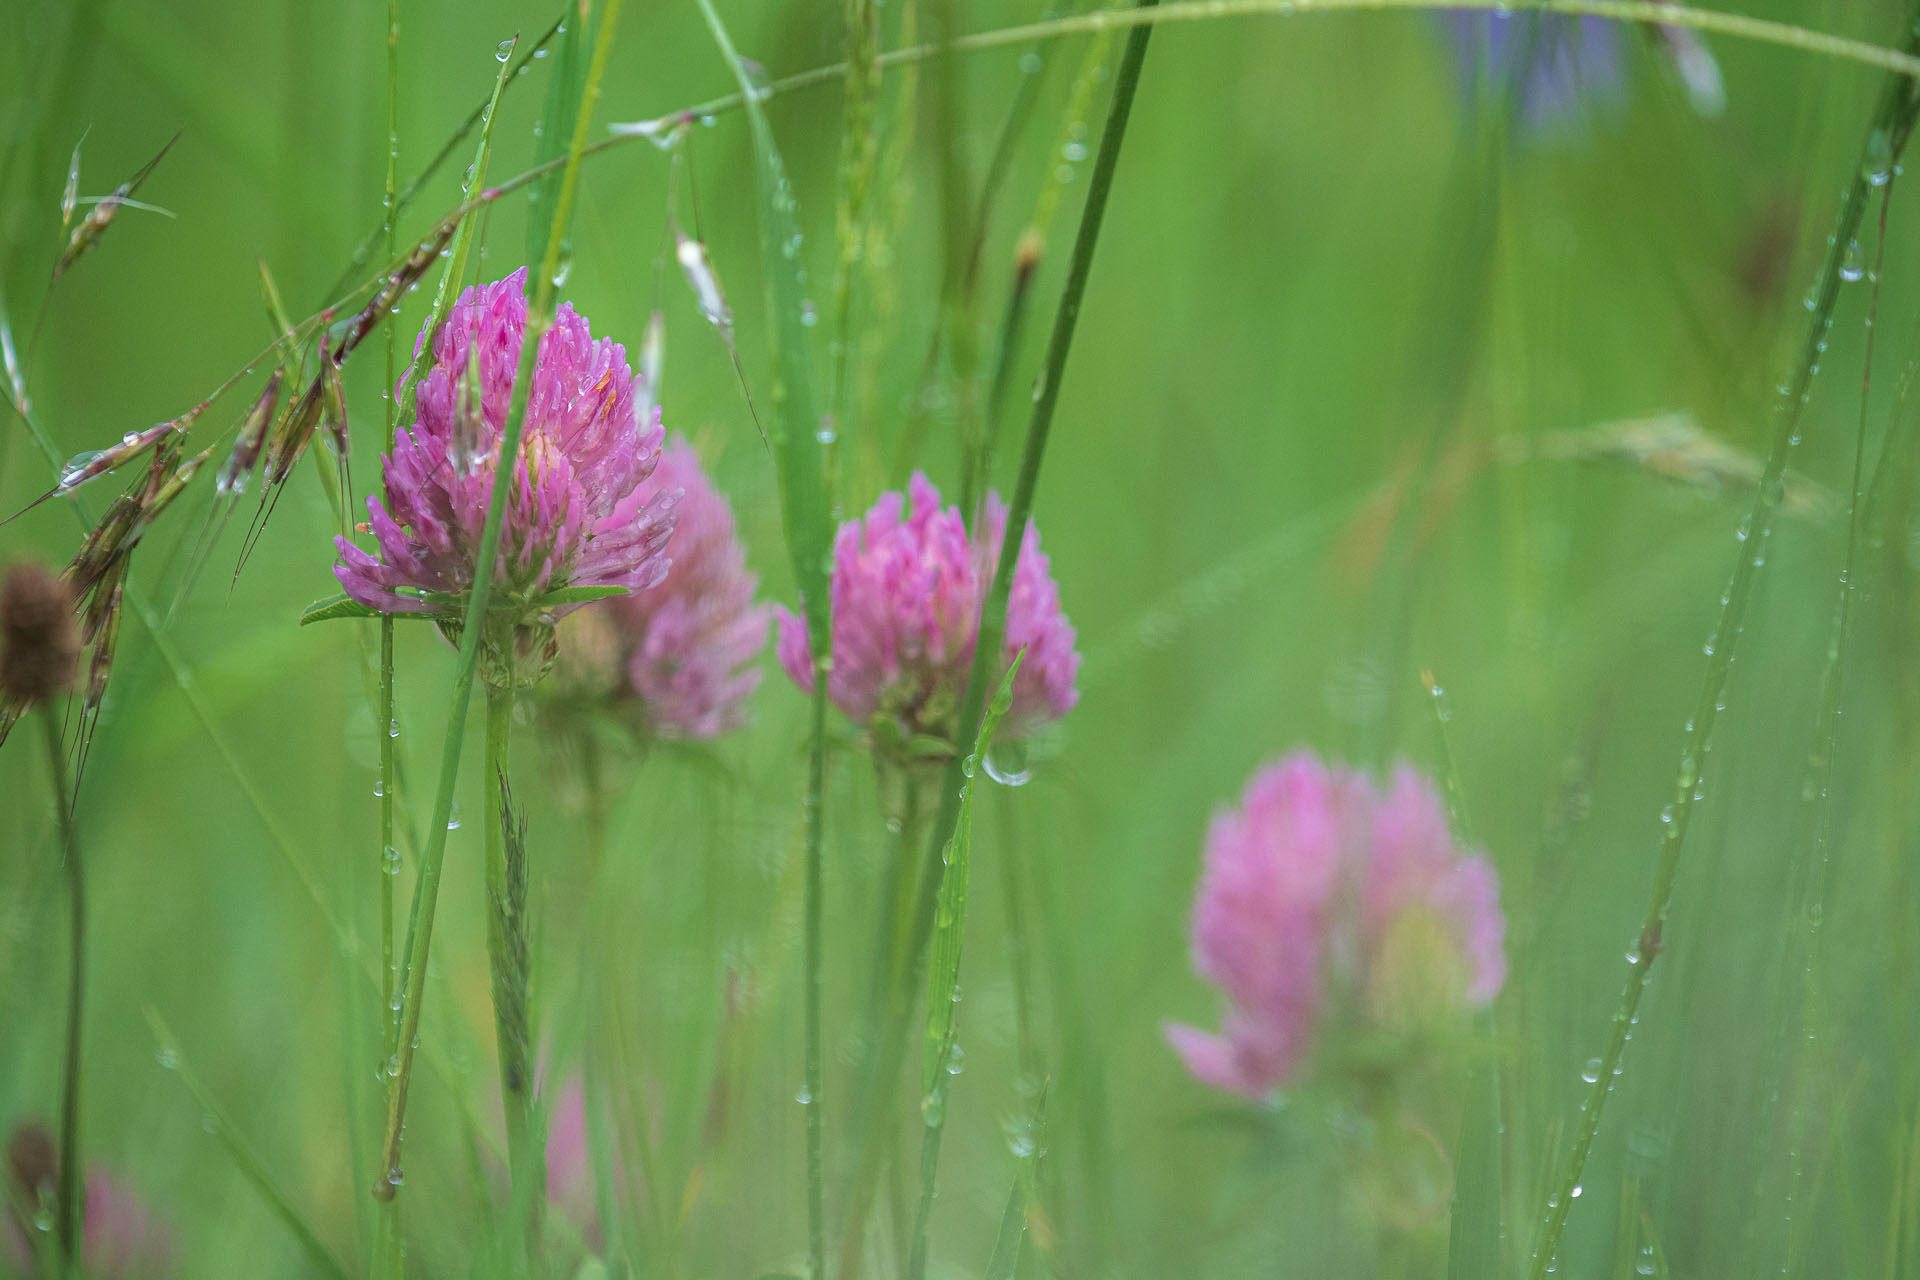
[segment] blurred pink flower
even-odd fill
[[[1497,876],[1484,857],[1459,850],[1451,835],[1441,801],[1430,779],[1402,765],[1384,792],[1364,773],[1323,764],[1315,754],[1300,750],[1256,773],[1237,808],[1220,812],[1210,826],[1192,924],[1193,964],[1199,974],[1222,989],[1228,1005],[1220,1035],[1171,1024],[1165,1033],[1192,1073],[1205,1083],[1260,1099],[1295,1078],[1324,1028],[1342,1018],[1394,1029],[1493,1000],[1505,980],[1506,968]]]
[[[583,1081],[577,1073],[568,1078],[549,1115],[546,1146],[547,1200],[579,1230],[589,1249],[597,1253],[601,1245],[601,1226],[595,1205],[593,1173],[587,1135]]]
[[[906,734],[947,734],[972,660],[982,602],[1005,536],[1007,510],[996,494],[989,494],[976,539],[970,541],[958,508],[940,506],[940,494],[922,473],[913,474],[906,494],[884,493],[864,518],[845,522],[836,535],[832,585],[832,659],[828,696],[843,712],[863,724],[887,716]],[[1024,645],[1027,651],[1002,730],[1002,736],[1016,739],[1063,717],[1077,701],[1075,632],[1065,615],[1035,526],[1028,522],[1016,566],[997,677]],[[784,670],[804,691],[813,691],[812,655],[803,620],[780,608],[778,654]]]
[[[760,682],[762,671],[750,667],[766,645],[769,610],[753,602],[758,579],[748,570],[730,506],[703,471],[693,446],[677,436],[663,451],[658,468],[640,488],[646,499],[678,492],[677,521],[671,545],[671,567],[658,587],[602,602],[587,612],[610,621],[616,658],[625,668],[619,684],[639,699],[648,728],[667,737],[709,738],[745,723],[744,701]]]
[[[171,1272],[172,1232],[122,1180],[96,1169],[86,1177],[81,1246],[83,1269],[92,1280],[158,1280]],[[14,1185],[11,1199],[19,1205],[51,1204],[57,1177],[57,1154],[52,1136],[38,1124],[23,1124],[15,1128],[7,1147],[8,1172]],[[0,1271],[32,1279],[39,1275],[27,1231],[35,1230],[7,1215],[0,1218]]]
[[[609,339],[593,339],[585,319],[564,304],[540,345],[494,578],[496,586],[521,602],[564,586],[617,585],[639,590],[656,585],[668,570],[664,549],[672,530],[672,495],[643,487],[659,456],[663,434],[656,411],[641,420],[624,347]],[[339,537],[336,576],[353,599],[381,611],[441,613],[433,603],[398,589],[461,593],[472,583],[527,322],[524,268],[505,279],[463,291],[432,340],[435,365],[417,387],[417,421],[399,431],[383,464],[391,511],[374,495],[367,500],[378,557]],[[543,610],[557,617],[578,605]]]

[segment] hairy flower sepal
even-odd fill
[[[481,649],[481,677],[490,684],[528,686],[537,683],[551,667],[557,652],[555,629],[561,608],[628,594],[630,589],[620,585],[564,586],[530,598],[503,590],[489,606],[490,624]],[[382,612],[343,593],[313,602],[300,614],[299,625],[348,618],[391,617],[396,620],[432,620],[457,648],[463,628],[464,594],[401,587],[394,594],[422,602],[424,610]]]

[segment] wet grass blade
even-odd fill
[[[398,191],[393,200],[391,217],[395,219],[412,205],[422,188],[457,151],[463,141],[488,113],[489,100],[481,100],[423,168]],[[353,252],[344,271],[327,292],[327,297],[338,297],[347,291],[356,277],[386,240],[385,220],[381,225],[368,233]],[[532,62],[544,53],[565,24],[568,16],[576,11],[576,0],[569,0],[551,26],[511,68],[505,83],[512,84],[526,74]],[[394,255],[388,251],[388,262]]]
[[[943,857],[926,992],[926,1022],[923,1046],[921,1113],[925,1124],[922,1149],[920,1198],[915,1218],[908,1273],[910,1280],[922,1280],[926,1272],[929,1221],[936,1192],[938,1167],[952,1069],[956,1063],[956,1009],[960,996],[959,976],[969,881],[973,799],[976,779],[999,722],[1010,704],[1014,680],[1024,656],[1024,649],[1009,667],[983,719],[970,754],[962,761],[963,793],[959,802],[959,818]]]
[[[1036,392],[1018,480],[1009,507],[1007,530],[1018,531],[1026,528],[1091,265],[1152,30],[1152,26],[1141,22],[1131,29],[1119,69],[1065,283]],[[986,689],[995,677],[990,667],[1002,649],[1009,597],[1022,538],[1011,535],[1004,540],[993,583],[986,597],[971,667],[956,721],[963,736],[977,725],[986,702]],[[934,923],[940,860],[957,823],[964,780],[964,758],[957,755],[948,767],[928,854],[928,864],[916,910],[909,953],[915,966]],[[1150,8],[1155,0],[1142,0],[1141,9]]]
[[[701,11],[742,93],[755,153],[761,249],[766,276],[768,324],[774,350],[772,438],[786,539],[794,566],[815,665],[804,839],[805,1060],[803,1092],[806,1102],[807,1188],[810,1274],[817,1280],[825,1275],[823,1068],[821,993],[823,974],[823,836],[828,678],[825,666],[831,652],[829,612],[830,501],[825,484],[822,433],[814,398],[812,364],[800,263],[801,236],[795,199],[757,90],[710,0],[699,0]]]
[[[1888,75],[1835,223],[1833,237],[1813,292],[1810,322],[1796,373],[1777,401],[1774,440],[1753,506],[1740,529],[1740,544],[1717,626],[1706,647],[1707,667],[1701,691],[1687,726],[1672,804],[1662,813],[1664,831],[1648,906],[1637,941],[1628,955],[1629,970],[1569,1150],[1566,1166],[1548,1200],[1530,1271],[1531,1280],[1541,1280],[1553,1270],[1560,1238],[1632,1027],[1649,972],[1665,942],[1664,931],[1695,802],[1704,795],[1705,756],[1724,695],[1774,516],[1783,496],[1786,462],[1799,436],[1801,414],[1824,348],[1841,288],[1844,260],[1866,211],[1870,191],[1888,182],[1920,114],[1920,87],[1903,73]],[[1920,32],[1911,37],[1909,51],[1920,50]]]
[[[231,1115],[216,1100],[189,1067],[172,1032],[160,1014],[150,1005],[143,1010],[157,1042],[161,1057],[174,1070],[203,1113],[212,1120],[215,1134],[238,1170],[295,1239],[315,1269],[324,1275],[345,1280],[349,1274],[322,1242],[240,1132]]]
[[[554,53],[546,100],[536,135],[535,164],[550,164],[565,154],[573,112],[579,100],[580,80],[583,70],[588,12],[586,6],[570,1],[558,25],[558,48]],[[540,259],[551,231],[554,203],[558,192],[559,174],[554,171],[535,183],[529,192],[527,261]],[[562,261],[571,255],[567,227],[559,228],[563,238]],[[483,118],[489,126],[501,93],[496,88],[494,104]],[[503,68],[501,84],[505,83],[506,73]]]
[[[516,470],[540,340],[553,322],[561,226],[575,198],[581,159],[623,0],[607,0],[583,90],[555,208],[555,227],[534,286],[492,491],[475,562],[479,568],[470,591],[451,691],[439,778],[416,883],[404,955],[401,1030],[396,1040],[398,1061],[391,1078],[383,1153],[384,1174],[373,1190],[380,1199],[392,1198],[401,1180],[400,1150],[427,973],[427,965],[451,810],[494,569],[498,559],[509,485]]]

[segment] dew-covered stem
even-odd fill
[[[395,948],[395,886],[399,867],[395,828],[395,807],[398,784],[395,768],[395,720],[394,619],[384,615],[379,621],[379,693],[375,732],[380,745],[379,796],[381,848],[379,866],[381,920],[380,1023],[382,1029],[382,1063],[392,1062],[399,1032],[400,987]],[[386,29],[387,135],[384,193],[384,253],[388,262],[397,258],[398,85],[399,0],[388,0]],[[381,1273],[394,1280],[404,1276],[404,1248],[397,1199],[379,1202],[375,1250]],[[390,444],[397,428],[398,406],[395,398],[397,325],[392,319],[384,326],[385,360],[382,399],[385,410],[384,448]]]
[[[956,740],[969,740],[980,723],[989,690],[1000,674],[994,669],[1002,647],[1010,591],[1024,531],[1030,518],[1035,490],[1084,293],[1152,28],[1143,22],[1132,28],[1117,72],[1112,99],[1042,370],[1039,375],[1021,466],[1009,508],[1007,529],[992,585],[986,597],[971,667],[954,726]],[[933,926],[939,888],[941,859],[958,821],[967,757],[957,751],[947,769],[930,838],[909,953],[915,966]],[[1142,0],[1141,9],[1151,8],[1156,0]]]
[[[85,955],[85,889],[82,860],[75,831],[61,726],[52,701],[43,701],[37,711],[43,728],[68,891],[68,985],[59,1136],[59,1158],[54,1221],[56,1244],[65,1276],[79,1277],[84,1201],[79,1136],[79,1097],[81,1080]]]
[[[1665,943],[1664,928],[1695,802],[1704,795],[1704,767],[1714,725],[1721,706],[1772,522],[1781,499],[1788,456],[1799,438],[1801,414],[1826,346],[1849,248],[1864,216],[1871,191],[1888,183],[1920,112],[1920,92],[1903,71],[1894,70],[1886,80],[1854,174],[1848,186],[1818,280],[1809,297],[1810,322],[1797,368],[1777,401],[1773,443],[1751,511],[1739,527],[1739,546],[1717,626],[1706,644],[1706,674],[1692,715],[1683,728],[1684,740],[1673,800],[1661,813],[1663,831],[1652,890],[1640,933],[1628,953],[1628,974],[1572,1138],[1566,1166],[1547,1202],[1545,1219],[1529,1272],[1533,1280],[1543,1280],[1553,1266],[1561,1234],[1637,1015],[1648,973]],[[1920,48],[1920,34],[1915,34],[1908,49]]]
[[[538,1251],[538,1206],[543,1196],[543,1159],[535,1142],[534,1087],[531,1044],[530,959],[527,905],[528,872],[524,839],[511,805],[508,778],[511,730],[515,693],[511,680],[498,684],[486,681],[484,816],[488,946],[499,1071],[507,1131],[510,1175],[516,1213],[522,1204],[536,1206],[528,1227],[528,1249]]]
[[[557,269],[564,226],[576,195],[580,161],[623,0],[608,0],[601,22],[556,203],[546,257],[535,280],[513,388],[513,398],[503,432],[464,623],[449,704],[448,721],[434,806],[417,878],[402,975],[401,1024],[389,1094],[382,1177],[374,1185],[377,1198],[392,1198],[401,1180],[400,1149],[426,976],[426,967],[468,711],[512,479],[516,472],[539,345],[554,319]]]

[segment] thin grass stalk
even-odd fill
[[[772,445],[778,474],[784,530],[799,589],[815,668],[803,837],[804,1077],[802,1091],[805,1119],[809,1273],[813,1280],[823,1280],[826,1268],[825,1229],[822,993],[824,984],[824,793],[827,749],[827,713],[831,642],[829,573],[831,492],[825,470],[827,443],[813,400],[813,375],[798,252],[800,241],[796,202],[762,105],[760,88],[753,84],[711,0],[699,0],[701,12],[741,91],[755,150],[760,235],[774,360]]]
[[[1553,1268],[1561,1234],[1634,1023],[1649,971],[1665,943],[1664,930],[1694,805],[1704,794],[1703,768],[1774,515],[1781,500],[1788,457],[1799,438],[1801,411],[1808,397],[1841,289],[1844,256],[1865,214],[1870,191],[1888,182],[1920,113],[1920,89],[1903,73],[1889,73],[1841,209],[1814,293],[1811,319],[1796,372],[1777,403],[1774,440],[1752,508],[1739,530],[1740,544],[1718,624],[1706,647],[1707,670],[1692,718],[1688,719],[1672,804],[1662,814],[1664,832],[1649,902],[1640,933],[1628,957],[1628,974],[1611,1021],[1611,1030],[1580,1115],[1564,1171],[1547,1201],[1545,1221],[1529,1267],[1532,1280],[1542,1280]],[[1908,48],[1920,50],[1920,32],[1915,33]]]
[[[224,1106],[209,1091],[186,1060],[171,1029],[154,1007],[145,1005],[142,1010],[159,1047],[160,1060],[176,1073],[202,1113],[211,1120],[212,1130],[240,1173],[295,1239],[316,1273],[334,1280],[347,1280],[348,1272],[321,1241],[316,1231],[301,1215],[291,1198],[283,1191]]]
[[[1025,528],[1031,517],[1033,499],[1084,294],[1152,28],[1143,22],[1132,29],[1116,75],[1113,97],[1092,175],[1045,361],[1039,376],[1020,472],[1009,508],[1007,528],[993,582],[985,600],[971,667],[956,721],[956,735],[964,739],[978,726],[1005,631],[1009,595]],[[940,858],[958,820],[966,760],[958,752],[948,767],[915,916],[911,954],[917,959],[933,923],[938,894]],[[1142,0],[1141,8],[1150,8],[1157,0]]]
[[[79,1136],[79,1098],[82,1062],[82,1024],[84,1000],[85,894],[83,870],[75,829],[60,721],[51,701],[43,701],[38,711],[42,723],[68,886],[69,925],[68,948],[69,966],[55,1214],[55,1235],[61,1265],[68,1276],[80,1276],[84,1202]]]
[[[928,1229],[937,1187],[937,1177],[951,1071],[957,1061],[956,1014],[961,991],[959,979],[970,873],[972,816],[976,777],[992,743],[993,733],[1010,704],[1014,679],[1024,656],[1024,650],[1009,667],[981,723],[980,731],[962,765],[963,788],[959,819],[943,857],[938,894],[938,907],[926,988],[926,1023],[923,1047],[921,1112],[924,1122],[919,1203],[915,1215],[908,1270],[909,1280],[924,1280],[927,1265]]]
[[[1501,1273],[1503,1231],[1501,1220],[1504,1179],[1501,1138],[1501,1079],[1493,1047],[1497,1041],[1495,1016],[1490,1008],[1476,1018],[1477,1056],[1469,1068],[1449,1219],[1446,1280],[1478,1280]],[[1446,694],[1429,670],[1421,673],[1432,718],[1436,772],[1441,784],[1454,837],[1464,847],[1478,844],[1451,743],[1452,710]]]
[[[846,49],[839,192],[836,207],[838,260],[834,282],[832,369],[829,410],[837,442],[848,430],[848,372],[851,350],[851,321],[853,282],[856,270],[864,255],[864,224],[878,156],[876,112],[880,81],[877,63],[879,35],[879,8],[874,0],[845,0],[843,15],[844,44]],[[838,444],[829,451],[826,467],[830,473],[837,467]]]
[[[398,973],[395,954],[395,882],[399,868],[395,831],[395,724],[394,619],[384,614],[380,620],[379,713],[375,724],[380,746],[380,828],[382,845],[379,864],[382,939],[380,1024],[383,1028],[383,1062],[392,1058],[398,1035]],[[389,0],[387,14],[387,149],[384,192],[384,251],[389,262],[397,256],[396,233],[397,207],[399,39],[398,0]],[[404,1273],[397,1200],[380,1213],[379,1248],[387,1274],[396,1277]],[[391,442],[397,429],[398,407],[395,397],[396,361],[396,325],[390,321],[385,326],[385,363],[382,399],[386,411],[384,442]]]
[[[516,1208],[523,1201],[532,1206],[532,1219],[525,1224],[527,1249],[537,1258],[539,1245],[538,1205],[543,1194],[542,1159],[534,1106],[531,1039],[530,974],[525,847],[509,797],[510,738],[515,694],[510,676],[503,684],[486,680],[485,763],[485,876],[488,901],[487,936],[497,1040],[497,1055],[508,1138],[510,1179]]]
[[[376,1197],[392,1198],[401,1180],[400,1148],[426,975],[426,965],[467,716],[512,476],[516,471],[539,344],[553,320],[555,285],[561,239],[557,231],[570,211],[577,191],[580,161],[623,0],[608,0],[585,84],[555,210],[556,233],[551,235],[529,308],[512,401],[504,429],[456,665],[438,788],[415,889],[404,971],[402,1020],[390,1090],[384,1149],[384,1175],[374,1184]]]
[[[393,203],[395,217],[411,206],[420,191],[454,154],[461,143],[488,112],[488,102],[484,100],[476,105],[419,173],[413,176],[397,194]],[[376,247],[385,241],[385,220],[383,224],[368,234],[350,255],[347,267],[327,292],[336,297],[351,283],[353,275],[369,261]],[[571,2],[564,5],[560,15],[512,68],[507,78],[509,83],[519,79],[562,30],[568,14],[574,7]],[[394,257],[389,250],[389,262]]]
[[[1804,1254],[1804,1223],[1809,1215],[1798,1207],[1805,1173],[1803,1152],[1809,1120],[1806,1076],[1816,1045],[1820,1023],[1818,971],[1824,918],[1823,903],[1830,861],[1833,817],[1832,788],[1841,719],[1845,669],[1851,638],[1857,556],[1866,501],[1865,480],[1869,400],[1881,271],[1884,260],[1887,218],[1894,179],[1890,173],[1882,192],[1866,330],[1860,407],[1856,427],[1855,455],[1847,501],[1847,533],[1837,595],[1822,672],[1820,708],[1807,764],[1806,782],[1814,809],[1811,846],[1799,910],[1802,959],[1800,1030],[1795,1046],[1802,1072],[1792,1109],[1788,1163],[1786,1270]]]
[[[1000,651],[1013,575],[1057,401],[1063,373],[1152,27],[1142,24],[1132,30],[1123,56],[1045,361],[1036,390],[1022,465],[1009,511],[1007,529],[993,582],[985,599],[969,677],[959,704],[954,733],[958,740],[969,740],[980,723],[989,683],[996,678],[989,666]],[[919,966],[935,921],[944,852],[959,819],[966,755],[956,751],[945,772],[909,931],[904,971],[893,987],[890,1006],[877,1044],[871,1046],[864,1094],[883,1115],[895,1087]],[[865,1220],[877,1178],[878,1143],[866,1141],[855,1163],[841,1264],[845,1275],[857,1273]]]

